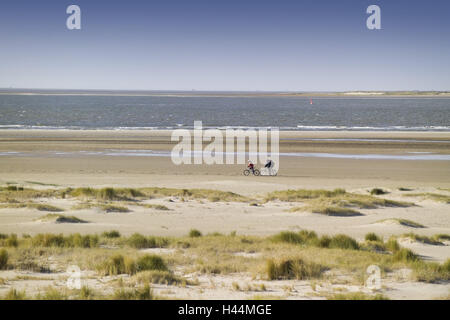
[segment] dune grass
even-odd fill
[[[64,291],[58,289],[54,287],[49,287],[43,292],[45,293],[39,293],[36,297],[37,300],[50,300],[54,301],[61,300],[68,300],[69,298],[68,294]]]
[[[4,187],[0,188],[0,202],[8,202],[4,200],[10,199],[14,199],[27,200],[41,198],[61,198],[61,189],[39,189],[25,188],[13,186]]]
[[[183,189],[154,187],[136,188],[114,188],[110,187],[100,188],[92,188],[88,187],[76,188],[68,188],[36,189],[19,187],[14,185],[4,187],[0,187],[0,203],[5,203],[9,199],[19,199],[23,200],[27,199],[48,198],[66,198],[70,197],[87,200],[110,201],[133,201],[169,197],[175,197],[187,199],[202,199],[214,202],[220,201],[225,202],[229,202],[233,201],[240,202],[246,202],[252,199],[232,192],[208,189]]]
[[[393,260],[397,262],[415,262],[419,260],[419,258],[412,250],[404,248],[401,248],[396,251],[395,251],[393,256]]]
[[[131,211],[126,207],[110,203],[100,203],[84,202],[86,203],[82,203],[72,206],[71,210],[81,210],[85,209],[98,208],[103,211],[107,213],[127,213]]]
[[[40,211],[56,212],[60,212],[64,211],[64,210],[58,207],[47,204],[43,204],[39,203],[40,204],[30,203],[32,204],[28,204],[27,207],[36,209]]]
[[[27,205],[26,203],[14,202],[9,202],[7,203],[0,203],[0,209],[4,209],[6,208],[10,209],[25,208],[27,207]],[[6,201],[10,201],[9,199]]]
[[[305,280],[319,278],[326,269],[326,268],[318,264],[310,262],[307,262],[302,259],[296,258],[284,258],[286,259],[275,260],[271,259],[267,261],[267,265],[266,269],[268,280],[281,280],[288,279]]]
[[[164,211],[168,211],[170,210],[167,206],[158,204],[137,204],[140,206],[151,209],[159,210]]]
[[[266,195],[265,200],[268,201],[272,201],[276,200],[290,202],[300,202],[307,199],[328,198],[334,198],[338,196],[342,196],[346,194],[346,191],[343,189],[336,189],[332,191],[326,190],[315,190],[299,189],[297,190],[287,190],[270,192],[270,193]]]
[[[115,233],[113,237],[90,235],[41,235],[18,239],[18,246],[8,249],[8,268],[47,272],[49,258],[56,259],[51,272],[64,272],[67,265],[75,263],[85,270],[92,270],[103,276],[111,276],[118,286],[122,278],[124,287],[120,287],[128,296],[129,292],[149,283],[175,285],[183,285],[189,283],[180,276],[170,270],[182,270],[183,274],[218,274],[229,275],[239,273],[249,275],[256,279],[300,279],[305,280],[329,277],[328,270],[331,275],[338,274],[349,276],[349,283],[362,285],[367,266],[374,264],[380,267],[383,274],[406,268],[413,270],[411,279],[428,282],[448,281],[450,261],[443,264],[425,262],[412,251],[401,247],[394,237],[385,242],[377,234],[368,234],[365,240],[359,243],[354,239],[345,235],[319,236],[313,231],[303,230],[299,232],[284,231],[269,237],[215,234],[209,234],[194,238],[187,236],[167,239],[137,234],[130,237],[123,237]],[[177,254],[160,255],[142,254],[141,248],[155,245],[159,241],[158,245],[173,248]],[[82,294],[78,291],[70,293],[69,299],[80,299]],[[258,254],[249,256],[235,254],[241,252]],[[2,241],[10,237],[4,234]]]
[[[271,237],[272,241],[277,242],[282,242],[294,244],[315,244],[318,238],[317,234],[314,231],[302,230],[298,232],[284,231],[283,231]]]
[[[22,191],[25,189],[22,187],[13,185],[9,185],[4,189],[7,191]]]
[[[78,298],[81,300],[90,300],[94,299],[96,295],[94,291],[88,287],[86,286],[82,286],[84,287],[81,287]]]
[[[411,232],[409,233],[403,234],[402,237],[407,238],[409,238],[413,240],[424,244],[437,245],[444,245],[443,243],[434,237],[429,237],[415,234]]]
[[[384,241],[380,241],[366,240],[364,243],[360,244],[360,249],[374,252],[384,253],[387,251],[389,251],[385,243],[382,242]]]
[[[100,207],[101,205],[100,203],[84,202],[83,203],[79,203],[75,205],[74,204],[71,208],[71,210],[77,211],[75,210],[81,210],[95,208]]]
[[[447,204],[450,204],[450,196],[448,195],[439,194],[435,193],[415,193],[411,194],[406,194],[402,196],[409,197],[421,197],[427,199],[428,199],[439,202],[443,202]]]
[[[432,238],[439,241],[450,241],[450,234],[437,234],[432,237]]]
[[[100,206],[101,209],[107,213],[127,213],[131,211],[127,208],[127,207],[110,204],[108,204]]]
[[[38,234],[31,238],[31,245],[35,247],[49,247],[72,248],[76,248],[74,247],[83,248],[93,248],[98,246],[99,239],[97,235],[81,235],[77,233],[66,236],[59,234]]]
[[[390,299],[386,296],[381,294],[369,295],[365,293],[359,292],[355,292],[351,293],[341,293],[333,294],[326,299],[331,300],[388,300]]]
[[[301,189],[297,190],[276,191],[269,193],[265,198],[266,201],[271,201],[275,200],[291,202],[302,202],[327,205],[336,205],[342,207],[353,207],[361,209],[372,209],[380,207],[408,207],[413,205],[412,203],[395,201],[372,196],[346,192],[344,189],[336,189],[332,191],[324,190],[310,190]],[[305,200],[317,200],[313,202]]]
[[[368,241],[382,241],[382,238],[380,237],[376,234],[372,232],[371,233],[367,233],[365,236],[365,240]]]
[[[385,219],[377,221],[376,223],[392,223],[408,227],[415,228],[426,228],[425,226],[419,223],[415,222],[411,220],[405,219],[391,218],[389,219]]]
[[[327,190],[313,190],[300,189],[296,190],[288,190],[271,192],[265,197],[265,201],[273,201],[275,200],[287,202],[300,202],[306,205],[291,208],[289,212],[305,211],[333,216],[340,216],[345,217],[362,215],[357,209],[373,209],[381,207],[405,207],[412,206],[412,203],[395,201],[372,196],[352,193],[348,193],[343,189],[336,189],[331,191]]]
[[[288,210],[290,212],[297,212],[301,211],[301,212],[305,211],[315,213],[331,216],[345,217],[358,216],[362,216],[363,214],[353,209],[345,207],[333,206],[329,206],[321,204],[317,204],[319,205],[312,205],[301,207],[294,207]]]
[[[273,236],[271,239],[275,242],[283,242],[287,243],[314,246],[322,248],[338,248],[343,249],[358,250],[359,248],[358,242],[354,239],[348,236],[341,234],[336,235],[331,237],[325,235],[319,238],[315,232],[303,230],[297,233],[288,231],[282,232]]]
[[[332,237],[329,243],[328,248],[336,248],[354,250],[358,250],[359,246],[358,242],[354,239],[346,235],[342,234],[339,234]]]
[[[110,257],[105,261],[97,265],[97,270],[100,274],[104,275],[108,275],[133,274],[136,272],[136,268],[135,261],[132,259],[124,256],[120,254],[117,254]]]
[[[136,272],[151,270],[164,271],[168,271],[168,268],[165,262],[160,256],[156,255],[146,255],[139,257],[136,262]]]
[[[75,205],[72,208],[72,210],[81,210],[85,209],[98,208],[106,212],[120,212],[124,213],[132,211],[130,209],[122,205],[122,203],[138,206],[146,208],[164,211],[168,211],[170,210],[167,206],[159,204],[150,204],[140,203],[135,201],[131,201],[123,202],[121,201],[119,206],[117,203],[102,203],[86,202]]]
[[[50,186],[55,187],[59,186],[58,184],[46,183],[41,182],[37,181],[23,181],[26,183],[35,185],[46,186]]]
[[[148,187],[146,188],[140,188],[136,189],[128,188],[104,188],[100,189],[88,188],[79,188],[67,191],[67,194],[73,197],[82,198],[102,200],[124,200],[147,199],[167,197],[180,197],[196,199],[206,199],[212,201],[248,201],[248,198],[235,193],[216,190],[204,189],[180,189],[170,188]]]
[[[8,253],[5,249],[1,249],[0,252],[0,270],[4,270],[7,269],[8,265],[9,254]]]
[[[141,284],[150,283],[157,284],[172,285],[176,285],[187,284],[188,282],[180,277],[176,276],[171,272],[166,270],[145,270],[147,271],[142,271],[135,274],[132,279],[136,283]]]
[[[442,281],[450,281],[450,259],[448,259],[442,264],[434,262],[430,262],[426,263],[423,261],[416,261],[413,265],[413,270],[414,276],[416,280],[431,283],[438,283]]]
[[[112,230],[110,231],[106,231],[102,233],[102,237],[113,239],[114,238],[120,238],[121,236],[120,232],[116,230]]]
[[[23,300],[27,299],[27,297],[25,291],[19,291],[13,288],[11,288],[0,300]]]
[[[138,233],[136,233],[132,235],[126,240],[126,244],[130,246],[131,247],[138,249],[151,248],[162,248],[167,247],[169,243],[169,239],[164,237],[146,236],[142,235]]]
[[[349,208],[335,207],[314,207],[310,209],[312,213],[317,213],[326,215],[331,216],[339,216],[343,217],[354,216],[359,216],[363,215],[359,212],[355,210]]]
[[[189,232],[188,236],[192,238],[201,237],[202,235],[202,234],[199,230],[195,229],[191,229]]]
[[[155,187],[153,188],[141,188],[140,190],[146,195],[152,197],[183,197],[189,199],[203,199],[208,200],[214,202],[220,201],[227,202],[244,202],[249,201],[249,198],[243,196],[232,192],[228,192],[224,191],[207,189],[185,189],[163,188],[159,188]]]
[[[370,194],[373,195],[383,195],[388,193],[388,192],[380,188],[374,188],[370,190]]]
[[[58,207],[52,205],[40,203],[31,203],[33,202],[26,203],[16,202],[12,202],[4,203],[0,203],[0,208],[26,208],[35,209],[40,211],[55,212],[62,212],[65,210]]]
[[[17,247],[19,243],[18,238],[16,234],[4,235],[6,234],[0,234],[0,246],[5,247]]]
[[[117,290],[116,291],[113,296],[112,299],[117,300],[153,300],[156,298],[153,292],[148,284],[147,284],[140,288],[129,289],[121,288]]]
[[[88,221],[83,220],[74,216],[67,216],[59,214],[48,214],[38,219],[39,221],[43,221],[46,222],[46,221],[58,223],[88,223]]]
[[[81,188],[71,189],[69,188],[65,190],[66,194],[72,197],[88,199],[104,200],[128,200],[140,197],[144,197],[143,193],[136,189],[128,188],[112,188],[108,187],[99,189],[93,188]]]
[[[104,275],[115,275],[126,274],[133,275],[138,272],[153,270],[160,271],[168,271],[168,268],[165,262],[160,256],[154,255],[145,255],[135,259],[119,254],[117,254],[110,257],[105,261],[97,265],[97,271]]]

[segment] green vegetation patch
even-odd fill
[[[322,248],[338,248],[343,249],[358,250],[359,246],[358,242],[354,239],[346,235],[340,234],[331,237],[326,235],[319,238],[316,233],[312,231],[303,230],[297,233],[288,231],[281,232],[275,235],[271,239],[275,242],[282,242],[296,244],[307,245],[314,246]]]
[[[305,211],[331,216],[346,217],[358,216],[362,216],[363,214],[353,209],[345,207],[317,205],[317,206],[294,207],[289,210],[290,212]]]
[[[11,288],[0,300],[23,300],[27,299],[27,297],[25,293],[25,291],[19,291],[13,288]]]
[[[388,193],[388,192],[380,188],[373,188],[372,190],[371,188],[370,194],[373,195],[383,195]]]
[[[154,270],[163,271],[167,271],[168,269],[166,264],[162,258],[160,256],[156,255],[146,255],[139,257],[136,262],[136,269],[138,272],[141,271]]]
[[[332,295],[327,298],[329,300],[389,300],[389,298],[381,294],[369,295],[365,293],[359,292],[354,292],[352,293],[340,293]]]
[[[450,204],[450,196],[448,195],[439,194],[435,193],[416,193],[412,194],[406,194],[402,196],[409,197],[421,197],[427,199],[428,199],[439,202],[443,202],[447,204]]]
[[[164,211],[168,211],[170,210],[167,206],[158,204],[139,204],[139,206],[140,206],[151,209],[159,210]]]
[[[133,289],[119,288],[121,289],[116,290],[112,298],[116,300],[153,300],[156,298],[153,292],[148,284],[147,284],[141,288]]]
[[[112,239],[113,238],[120,238],[121,236],[120,232],[116,230],[112,230],[110,231],[106,231],[102,233],[102,235],[103,237]]]
[[[327,190],[312,190],[301,189],[297,190],[288,190],[271,192],[265,197],[265,201],[271,201],[276,200],[288,202],[300,202],[305,203],[305,206],[295,207],[290,209],[291,212],[302,211],[306,211],[333,216],[357,216],[362,214],[355,209],[373,209],[381,207],[405,207],[412,206],[412,203],[395,201],[372,196],[352,193],[348,193],[343,189],[336,189],[331,191]]]
[[[413,265],[413,273],[416,279],[420,281],[431,283],[438,283],[442,281],[450,281],[450,259],[448,259],[442,264],[432,262],[416,261]]]
[[[319,278],[326,269],[326,268],[316,263],[308,262],[298,258],[292,259],[287,258],[276,261],[272,259],[267,261],[267,269],[266,269],[268,280],[279,280],[288,279],[305,280]]]
[[[7,269],[8,265],[9,254],[8,253],[5,249],[0,249],[0,270],[4,270]]]
[[[136,233],[132,235],[126,240],[126,244],[127,244],[131,247],[138,249],[151,248],[160,248],[167,247],[169,243],[169,239],[162,237],[148,236],[144,236],[138,233]]]
[[[418,242],[426,244],[435,245],[445,245],[440,241],[435,238],[436,237],[431,237],[423,236],[412,233],[406,233],[408,234],[403,234],[402,237],[410,238],[411,239]]]
[[[202,235],[202,234],[199,230],[195,229],[191,229],[189,232],[189,237],[194,238],[201,237]]]
[[[88,221],[83,220],[74,216],[67,216],[59,214],[48,214],[38,219],[40,221],[49,221],[57,223],[88,223]]]
[[[71,248],[75,247],[84,248],[92,248],[98,246],[99,239],[97,235],[82,235],[77,233],[66,236],[61,235],[63,234],[38,234],[31,238],[31,242],[32,246],[37,247],[52,247]]]
[[[140,257],[136,260],[122,255],[121,254],[117,254],[110,257],[105,261],[97,265],[97,271],[104,275],[114,275],[127,274],[132,275],[138,272],[153,270],[162,271],[169,271],[165,262],[160,256],[156,255],[145,255]]]
[[[133,276],[133,280],[137,283],[145,284],[146,283],[160,284],[169,285],[179,285],[188,282],[176,276],[172,272],[168,271],[154,270],[148,270],[146,271],[142,271],[137,273]]]
[[[385,219],[377,221],[376,223],[392,223],[408,227],[415,228],[426,228],[425,226],[419,223],[415,222],[411,220],[405,219],[391,218],[389,219]]]
[[[202,189],[182,189],[168,188],[151,187],[147,188],[141,188],[137,189],[127,188],[104,188],[100,189],[90,188],[67,189],[66,193],[73,197],[103,200],[124,200],[147,199],[166,197],[180,197],[196,199],[207,199],[213,201],[246,201],[249,199],[236,193],[216,190]]]
[[[0,208],[26,208],[35,209],[40,211],[55,212],[60,212],[64,211],[64,210],[58,207],[47,204],[37,203],[29,203],[13,202],[10,202],[6,203],[2,203],[0,204]]]

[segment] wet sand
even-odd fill
[[[450,187],[450,161],[373,159],[348,159],[282,156],[279,161],[280,169],[277,177],[242,177],[243,165],[174,165],[168,156],[127,156],[127,150],[162,151],[170,152],[175,143],[170,142],[170,131],[106,131],[26,130],[2,130],[0,136],[0,179],[4,181],[38,181],[51,184],[76,185],[166,186],[183,187],[193,187],[208,184],[215,188],[243,193],[265,192],[270,190],[292,188],[372,187],[376,186],[393,187],[415,186],[420,187]],[[343,155],[405,155],[411,157],[431,154],[450,155],[450,133],[430,132],[280,132],[280,153],[327,153]],[[118,150],[121,156],[87,155],[82,152],[103,152],[107,150]],[[351,139],[370,139],[360,141]],[[327,139],[338,139],[333,142]]]

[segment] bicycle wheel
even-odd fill
[[[243,173],[246,177],[247,176],[250,174],[250,170],[247,170],[247,169],[243,171]]]
[[[253,174],[256,176],[259,176],[260,175],[260,171],[256,169],[255,169]]]

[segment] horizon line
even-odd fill
[[[174,93],[251,93],[294,94],[347,94],[357,93],[365,94],[363,93],[372,94],[386,94],[393,93],[398,94],[419,93],[450,94],[450,89],[446,90],[436,90],[414,89],[402,89],[386,90],[364,89],[338,90],[305,90],[307,91],[299,90],[240,90],[232,89],[234,90],[212,89],[110,89],[106,88],[100,89],[74,88],[32,88],[20,87],[16,88],[12,87],[0,87],[0,92],[15,92],[26,93],[29,91],[40,91],[47,92],[51,91],[66,92],[72,92],[76,91],[81,92],[138,92],[146,93],[144,92],[153,93],[163,92]]]

